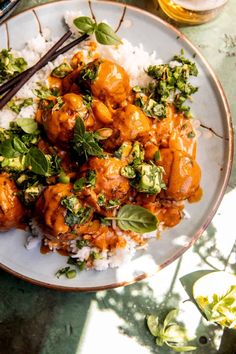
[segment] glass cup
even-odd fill
[[[191,25],[197,24],[201,24],[209,21],[215,18],[222,10],[224,6],[228,0],[159,0],[159,3],[162,9],[169,17],[178,22]]]

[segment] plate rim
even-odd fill
[[[152,276],[162,269],[173,262],[185,253],[202,235],[210,223],[216,213],[223,198],[226,190],[231,173],[233,163],[234,147],[234,134],[232,116],[228,102],[222,85],[217,75],[200,50],[192,43],[190,39],[178,29],[166,21],[155,15],[145,10],[133,5],[107,0],[92,1],[88,0],[88,4],[97,3],[108,4],[122,8],[126,8],[145,15],[153,19],[169,29],[185,41],[198,56],[201,60],[216,85],[219,94],[222,101],[224,110],[226,117],[226,124],[229,136],[228,139],[228,144],[227,165],[226,165],[224,178],[221,189],[212,208],[204,222],[197,230],[189,242],[175,253],[163,263],[157,267],[156,271],[149,273],[146,272],[128,281],[125,281],[108,284],[103,286],[87,287],[79,287],[58,285],[49,283],[26,276],[6,266],[0,262],[0,268],[14,276],[35,285],[59,291],[74,292],[92,292],[112,289],[133,284],[134,283]],[[70,0],[58,0],[50,3],[46,3],[31,7],[5,20],[1,23],[1,27],[4,23],[7,27],[7,22],[16,17],[39,8],[56,5],[63,3],[70,2]]]

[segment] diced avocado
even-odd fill
[[[142,163],[142,162],[144,159],[144,152],[142,148],[141,147],[140,143],[137,141],[136,140],[131,151],[130,155],[130,159],[134,166],[135,167]]]
[[[19,171],[24,171],[25,167],[25,156],[18,156],[20,157],[11,158],[1,157],[0,162],[1,167],[5,169],[4,170],[12,171],[16,171],[21,172]]]
[[[142,164],[138,166],[137,170],[139,173],[139,179],[137,187],[136,187],[139,192],[142,192],[150,194],[158,194],[164,186],[164,185],[162,181],[163,169],[162,167],[158,167],[153,164],[142,163]]]
[[[114,154],[116,158],[123,159],[127,158],[129,155],[131,151],[132,147],[132,143],[130,142],[123,142],[121,146],[119,148]]]
[[[128,165],[124,167],[121,170],[121,175],[127,178],[132,179],[136,177],[136,174],[134,168]]]

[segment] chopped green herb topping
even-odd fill
[[[64,62],[57,67],[53,69],[52,74],[51,72],[51,76],[58,78],[62,78],[66,77],[69,73],[71,73],[73,70],[71,66],[68,62],[64,61],[66,62]]]
[[[96,172],[94,171],[90,170],[86,172],[86,177],[82,177],[75,182],[74,185],[74,189],[75,191],[79,191],[85,187],[95,187],[96,183]]]
[[[10,51],[6,49],[2,49],[0,53],[0,84],[7,80],[24,71],[27,67],[27,63],[24,58],[20,57],[16,57],[16,59],[14,56]]]
[[[148,75],[156,81],[149,84],[147,88],[141,88],[136,86],[132,89],[136,94],[135,104],[141,107],[148,116],[153,118],[162,119],[166,117],[167,111],[167,104],[173,103],[177,110],[183,112],[188,116],[190,115],[190,107],[184,105],[185,101],[189,99],[198,89],[198,88],[190,84],[189,80],[191,76],[198,76],[198,71],[195,63],[184,57],[183,54],[179,55],[175,55],[170,63],[168,64],[149,66],[147,70]]]
[[[25,107],[31,106],[33,104],[33,100],[32,98],[28,98],[26,99],[21,99],[13,100],[8,103],[8,107],[14,112],[18,114],[19,112],[20,114],[21,109]]]
[[[64,275],[68,278],[70,279],[75,278],[76,274],[77,274],[75,269],[71,269],[71,267],[67,266],[69,267],[65,267],[58,270],[55,275],[56,275],[58,279],[59,278],[63,275]]]

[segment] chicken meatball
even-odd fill
[[[151,123],[150,119],[146,116],[140,108],[132,104],[128,104],[123,110],[118,110],[113,118],[113,124],[112,126],[113,130],[113,134],[108,140],[104,142],[105,149],[111,150],[120,146],[123,142],[128,141],[134,141],[137,139],[143,140],[141,139],[147,134],[148,134],[151,128]]]
[[[158,165],[162,166],[165,171],[164,178],[167,188],[165,192],[165,196],[170,199],[176,200],[176,201],[188,199],[190,197],[196,192],[199,187],[201,176],[201,171],[199,166],[197,162],[188,155],[183,152],[179,151],[172,151],[168,149],[161,149],[160,152],[161,158],[158,162]]]
[[[0,175],[0,231],[6,231],[10,229],[18,226],[24,215],[24,209],[17,195],[18,190],[15,184],[9,177],[5,172]]]
[[[96,157],[92,157],[81,169],[82,173],[82,176],[85,176],[87,172],[91,170],[95,172],[96,179],[94,187],[87,189],[81,192],[88,198],[87,200],[92,206],[96,208],[99,204],[98,199],[102,198],[104,204],[112,205],[112,201],[116,200],[117,201],[122,202],[128,198],[129,194],[130,187],[128,179],[120,175],[121,168],[125,166],[127,162],[111,157],[104,159]]]
[[[118,105],[125,100],[126,100],[130,92],[130,88],[129,77],[125,70],[120,66],[108,60],[102,60],[97,70],[97,75],[95,79],[91,85],[92,94],[96,97],[103,101],[109,102],[112,105]]]
[[[43,110],[40,115],[38,113],[37,118],[38,122],[42,124],[50,141],[57,146],[67,146],[73,137],[74,132],[74,128],[78,115],[83,118],[87,115],[87,109],[83,101],[82,96],[74,93],[67,93],[62,98],[63,104],[56,109],[48,110]]]
[[[56,237],[60,234],[65,233],[69,231],[69,226],[65,222],[65,217],[67,211],[65,207],[60,204],[63,198],[71,196],[72,194],[73,184],[68,184],[58,183],[58,184],[47,187],[42,194],[38,200],[36,206],[36,216],[39,216],[39,220],[50,234]]]

